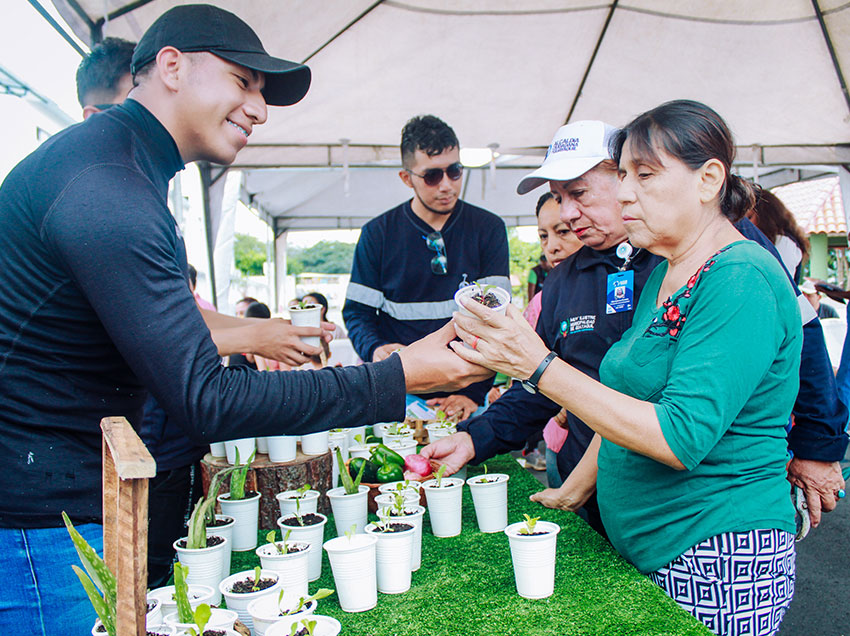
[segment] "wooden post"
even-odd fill
[[[101,421],[103,436],[103,492],[104,560],[116,577],[117,587],[116,616],[116,636],[145,636],[147,571],[148,493],[148,479],[157,475],[155,462],[126,419],[122,417],[108,417]]]

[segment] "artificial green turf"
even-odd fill
[[[478,531],[469,488],[464,486],[462,534],[456,538],[434,538],[426,512],[423,530],[422,567],[413,574],[410,591],[396,595],[379,594],[376,608],[359,614],[342,612],[335,595],[319,602],[318,612],[341,620],[343,636],[446,635],[544,635],[599,636],[711,634],[704,626],[680,608],[655,585],[622,558],[575,514],[547,509],[527,499],[542,486],[507,454],[486,462],[490,472],[509,473],[508,522],[520,521],[524,512],[559,524],[554,595],[544,600],[527,600],[516,593],[508,540],[504,533],[484,534]],[[249,570],[260,563],[254,552],[233,553],[232,571]],[[323,552],[323,576],[309,586],[312,593],[319,588],[335,588],[327,553]],[[325,540],[332,538],[335,528],[331,517],[326,525]],[[469,466],[469,477],[484,471]],[[264,543],[266,531],[260,531],[260,543]]]

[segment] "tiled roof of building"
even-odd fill
[[[799,226],[808,234],[824,233],[830,235],[846,235],[847,227],[839,183],[839,176],[793,183],[772,189],[773,193],[779,198],[794,215]]]

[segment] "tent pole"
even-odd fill
[[[212,225],[210,201],[210,188],[212,184],[211,169],[210,163],[206,161],[199,161],[197,164],[201,179],[201,186],[205,229],[208,255],[209,274],[211,286],[211,295],[213,305],[218,306],[217,299],[214,254],[214,238],[212,234]]]
[[[287,244],[288,230],[279,233],[275,227],[274,257],[275,271],[275,295],[274,299],[276,310],[280,311],[286,289],[285,289],[287,278]]]
[[[850,111],[850,94],[840,65],[836,55],[832,41],[823,18],[823,14],[819,6],[818,0],[812,0],[812,4],[826,44],[829,52],[832,63],[838,79],[843,96],[848,107],[848,111]]]
[[[614,13],[618,4],[618,0],[613,0],[601,32],[585,71],[567,116],[564,122],[565,125],[569,123],[582,93],[583,89],[602,43]]]

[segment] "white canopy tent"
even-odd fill
[[[845,0],[749,0],[707,3],[702,0],[636,0],[589,3],[577,0],[255,0],[213,0],[217,4],[238,14],[255,28],[271,54],[310,64],[314,83],[304,101],[290,108],[270,108],[268,124],[257,128],[235,164],[245,170],[242,197],[274,225],[276,236],[295,228],[356,227],[409,195],[397,178],[399,129],[411,115],[434,113],[452,124],[464,146],[495,149],[497,170],[470,170],[465,197],[503,215],[509,224],[529,221],[534,201],[517,197],[511,190],[523,173],[538,165],[555,129],[567,121],[598,118],[617,125],[664,101],[684,97],[707,102],[728,120],[739,144],[739,161],[758,176],[790,166],[850,166],[850,98],[845,80],[850,64],[850,3]],[[54,4],[78,36],[92,43],[108,35],[136,40],[158,15],[181,0],[54,0]],[[212,167],[204,173],[211,182],[220,169]]]

